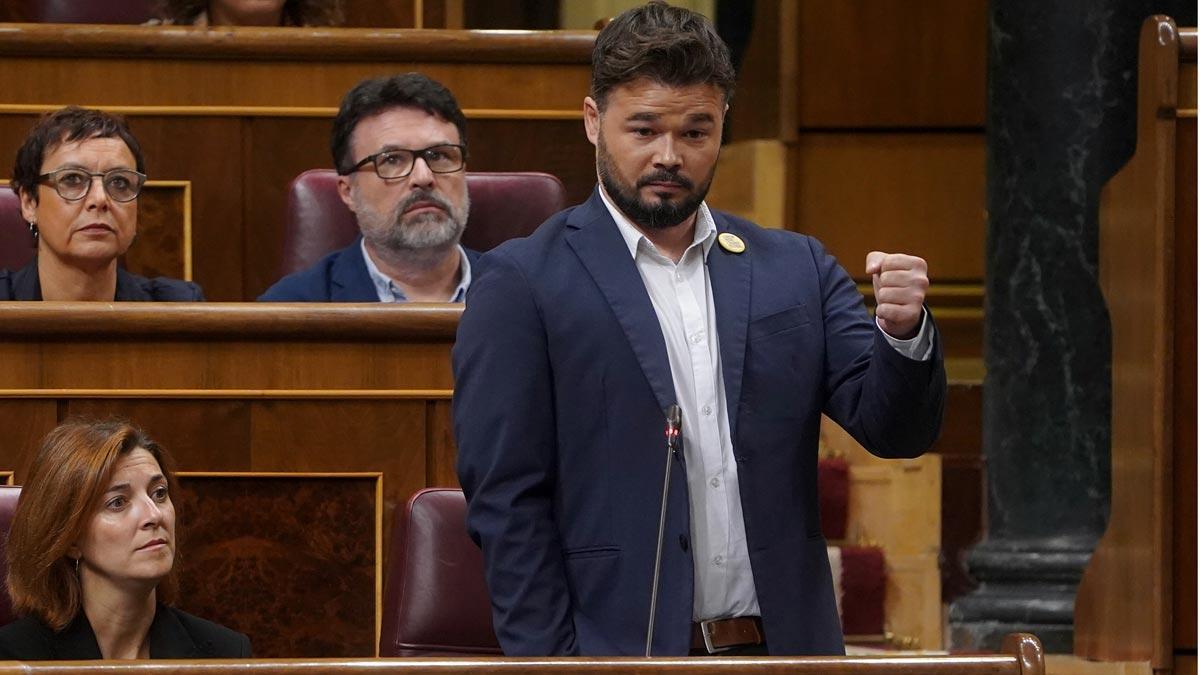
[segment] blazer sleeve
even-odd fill
[[[926,452],[940,433],[946,386],[940,340],[930,312],[929,317],[934,350],[929,361],[919,361],[905,357],[889,344],[872,318],[863,311],[863,299],[849,275],[815,240],[809,239],[820,282],[825,333],[825,377],[827,396],[824,411],[872,453],[882,457],[914,457]]]
[[[500,250],[482,257],[467,298],[453,353],[455,384],[453,415],[458,450],[457,473],[468,502],[468,534],[481,546],[497,637],[506,655],[575,655],[577,648],[561,543],[554,517],[556,434],[552,377],[545,327],[531,288],[520,268]]]

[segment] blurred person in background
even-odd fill
[[[161,18],[150,23],[164,25],[190,25],[199,27],[218,26],[335,26],[342,22],[342,14],[339,0],[160,0],[158,13]]]

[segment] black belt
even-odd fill
[[[692,624],[692,640],[691,649],[696,650],[704,650],[711,654],[735,647],[758,645],[765,644],[765,639],[760,617],[753,616],[709,620]]]

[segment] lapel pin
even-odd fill
[[[736,235],[729,232],[725,232],[718,235],[717,240],[720,246],[725,250],[731,253],[738,254],[742,253],[746,250],[746,246],[743,240]]]

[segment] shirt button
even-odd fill
[[[710,485],[714,488],[716,488],[720,486],[720,482],[719,478],[715,477],[713,477],[710,481]]]
[[[683,281],[683,275],[680,273],[676,272],[674,276],[675,280],[678,281]]]
[[[707,405],[702,408],[702,413],[706,416],[708,416],[712,414],[712,407]]]
[[[703,332],[699,332],[691,335],[691,340],[693,344],[698,344],[702,341],[703,337]]]
[[[713,564],[718,567],[722,566],[724,562],[723,556],[718,555],[713,558]]]

